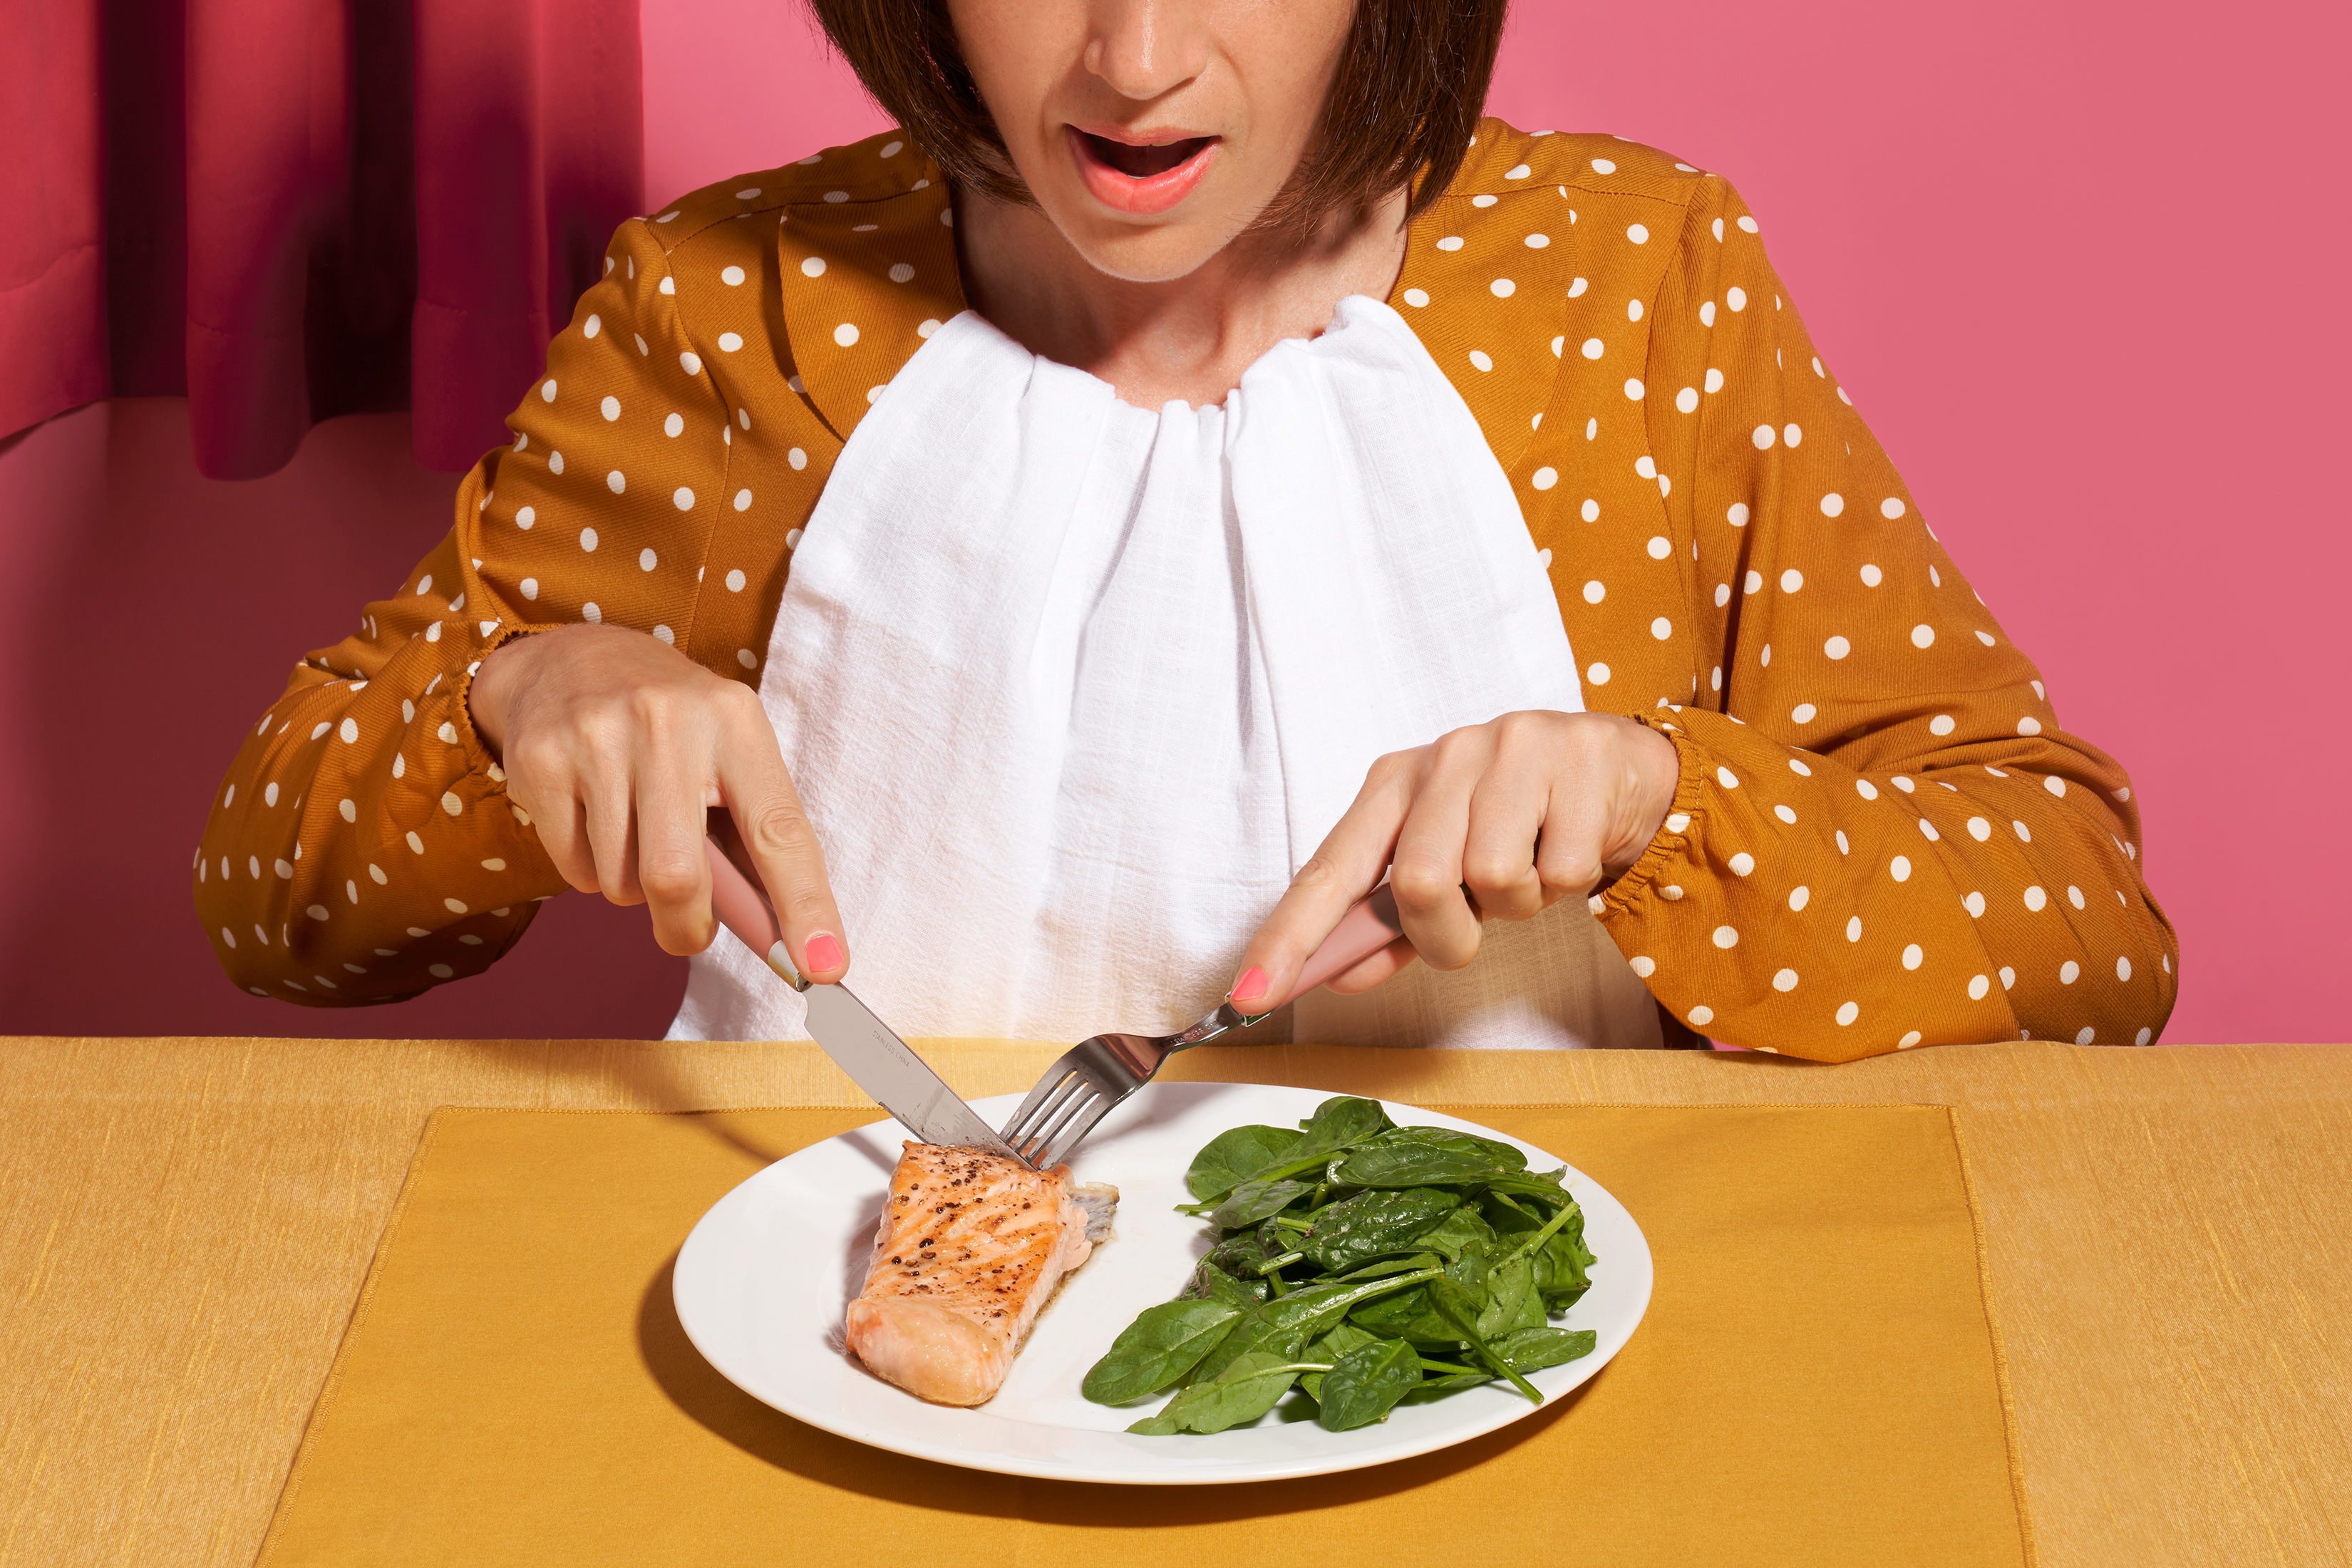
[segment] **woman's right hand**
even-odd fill
[[[702,952],[717,933],[704,845],[708,807],[724,805],[769,897],[794,960],[811,981],[837,982],[848,965],[845,942],[818,843],[784,765],[771,722],[754,689],[709,671],[665,642],[631,629],[580,624],[513,638],[485,658],[469,689],[469,709],[477,732],[502,763],[510,797],[527,812],[557,870],[575,888],[625,905],[647,902],[656,939],[666,952],[684,955]]]

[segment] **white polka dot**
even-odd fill
[[[1937,715],[1930,720],[1929,729],[1932,734],[1940,737],[1951,735],[1956,728],[1956,721],[1951,715]]]
[[[1593,171],[1603,175],[1611,174],[1616,172],[1617,165],[1611,160],[1604,158],[1596,158],[1591,161],[1591,166]]]
[[[1889,497],[1883,501],[1880,509],[1883,516],[1890,521],[1899,519],[1906,513],[1906,504],[1900,498]]]
[[[690,511],[696,504],[695,492],[689,488],[681,486],[675,490],[673,496],[674,506],[681,511]]]
[[[1906,971],[1918,969],[1924,961],[1924,952],[1918,944],[1914,943],[1906,946],[1901,956],[1903,966]]]
[[[1489,207],[1496,204],[1499,198],[1493,194],[1482,194],[1472,196],[1473,206],[1481,208]]]
[[[1801,572],[1792,566],[1782,573],[1780,579],[1780,586],[1784,593],[1795,594],[1802,588],[1804,580]]]
[[[1459,236],[1445,236],[1435,241],[1435,247],[1443,251],[1452,252],[1461,249],[1465,242]]]
[[[535,601],[539,592],[539,584],[537,579],[526,577],[519,585],[521,593],[526,601]]]
[[[563,472],[565,465],[562,454],[559,451],[551,451],[549,458],[549,467],[551,473],[561,476]]]
[[[1662,641],[1667,640],[1671,637],[1673,630],[1672,622],[1666,617],[1661,616],[1654,619],[1650,626],[1651,634],[1654,639]]]
[[[1852,650],[1850,641],[1843,636],[1833,636],[1824,643],[1824,654],[1832,660],[1841,660],[1847,657]]]
[[[718,345],[723,352],[731,353],[739,351],[743,345],[744,341],[740,335],[732,331],[721,332],[717,341]]]
[[[1716,776],[1718,783],[1723,788],[1731,789],[1738,787],[1740,781],[1727,767],[1719,765],[1716,771]]]
[[[1699,395],[1696,388],[1686,386],[1678,392],[1675,398],[1675,406],[1679,412],[1688,414],[1696,411],[1699,403]]]
[[[558,383],[551,378],[545,381],[541,387],[541,395],[544,403],[551,404],[557,396]]]
[[[1654,960],[1645,955],[1634,957],[1629,960],[1629,966],[1637,976],[1646,978],[1654,973],[1656,967]]]
[[[1629,378],[1623,384],[1624,395],[1629,400],[1639,401],[1643,399],[1645,394],[1644,384],[1637,378]]]
[[[1471,350],[1468,355],[1471,363],[1482,373],[1491,372],[1493,365],[1492,358],[1482,350]]]
[[[2045,907],[2048,901],[2047,894],[2039,885],[2027,887],[2022,896],[2026,907],[2031,910],[2038,912]]]
[[[1810,900],[1810,891],[1808,887],[1801,885],[1790,891],[1788,900],[1790,909],[1793,911],[1801,911],[1807,905]]]
[[[802,448],[795,447],[787,451],[787,459],[789,466],[796,470],[804,469],[808,461],[806,452]]]
[[[1857,1004],[1850,1001],[1842,1005],[1836,1012],[1835,1020],[1841,1026],[1849,1026],[1854,1022],[1860,1014]]]
[[[1797,972],[1789,968],[1782,968],[1774,974],[1772,981],[1775,990],[1785,993],[1796,988],[1801,981]]]
[[[625,475],[620,470],[616,469],[608,472],[606,482],[609,489],[615,495],[625,493],[626,486]]]
[[[583,528],[580,535],[580,544],[583,551],[592,552],[598,547],[598,531],[593,527]]]
[[[1793,423],[1783,426],[1781,433],[1782,439],[1789,447],[1793,448],[1800,447],[1803,437],[1801,427]]]
[[[608,422],[616,421],[620,416],[622,410],[621,405],[617,397],[608,395],[601,401],[600,411],[604,418]]]
[[[1416,308],[1425,308],[1430,301],[1430,297],[1425,290],[1416,288],[1411,288],[1403,291],[1402,298],[1406,303]]]
[[[2060,967],[2059,977],[2062,984],[2073,984],[2080,975],[2080,966],[2075,961],[2068,960]]]
[[[1832,491],[1824,496],[1820,504],[1821,510],[1825,516],[1834,518],[1840,516],[1843,510],[1844,503],[1842,495]]]
[[[656,551],[649,546],[641,551],[638,562],[641,571],[650,572],[656,569],[658,560]]]
[[[1908,1049],[1919,1044],[1923,1037],[1922,1034],[1916,1029],[1906,1033],[1897,1042],[1897,1049]]]
[[[1727,863],[1729,868],[1737,876],[1747,877],[1752,873],[1755,864],[1753,857],[1743,850],[1732,856]]]
[[[1757,426],[1752,434],[1752,444],[1759,450],[1769,449],[1776,444],[1777,434],[1772,426],[1768,424]]]
[[[1516,291],[1516,285],[1513,279],[1506,278],[1494,279],[1489,285],[1490,290],[1496,298],[1508,298]]]
[[[732,500],[733,509],[740,513],[749,510],[753,500],[752,493],[749,489],[739,489]]]
[[[2031,844],[2032,840],[2031,831],[2023,822],[2013,820],[2012,825],[2013,829],[2021,841]]]
[[[681,353],[679,357],[682,368],[690,376],[699,376],[703,367],[699,356],[689,351]]]
[[[1585,675],[1587,683],[1593,686],[1602,686],[1607,684],[1611,674],[1610,668],[1606,663],[1595,662],[1588,667]]]
[[[1582,343],[1580,352],[1587,360],[1599,360],[1603,354],[1606,349],[1602,340],[1596,337],[1588,339]]]
[[[2017,727],[2017,732],[2021,735],[2032,736],[2041,733],[2042,727],[2038,720],[2029,715],[2020,719]]]
[[[758,668],[758,655],[749,648],[739,648],[737,658],[740,665],[747,669]]]
[[[1629,226],[1626,231],[1627,238],[1633,243],[1637,245],[1645,244],[1650,237],[1649,232],[1645,226],[1636,223]]]
[[[1711,1008],[1703,1005],[1692,1008],[1687,1016],[1687,1020],[1694,1028],[1703,1027],[1711,1023],[1714,1016]]]
[[[1538,249],[1547,247],[1550,242],[1549,235],[1540,233],[1532,233],[1527,236],[1524,242],[1528,247]]]
[[[1798,724],[1806,724],[1811,722],[1817,715],[1817,710],[1814,704],[1809,702],[1797,705],[1791,711],[1791,720]]]
[[[1654,457],[1645,453],[1636,458],[1633,468],[1639,476],[1646,479],[1654,479],[1658,476]]]
[[[741,285],[746,279],[747,274],[740,266],[730,265],[722,269],[720,276],[723,282],[730,287]]]
[[[1648,553],[1654,559],[1662,561],[1667,559],[1671,552],[1671,544],[1664,536],[1653,536],[1648,542],[1646,547]]]
[[[1726,301],[1731,310],[1736,312],[1743,310],[1747,302],[1747,296],[1743,289],[1734,286],[1727,290]]]
[[[2015,972],[2011,967],[2004,966],[1999,970],[1998,973],[2004,991],[2013,988],[2015,981]]]
[[[1680,834],[1687,830],[1691,821],[1688,814],[1675,812],[1668,815],[1664,821],[1664,827],[1670,832]]]
[[[803,537],[803,531],[798,527],[786,531],[785,541],[788,550],[797,550]]]
[[[664,296],[673,296],[677,293],[674,277],[665,276],[658,281],[657,291]]]
[[[436,963],[428,966],[428,973],[436,978],[446,980],[454,977],[454,971],[452,967],[445,963]]]
[[[1750,235],[1758,233],[1758,222],[1752,216],[1742,215],[1737,218],[1738,226]]]
[[[1534,489],[1539,491],[1547,491],[1556,485],[1559,477],[1556,469],[1548,466],[1538,469],[1530,478],[1530,483]]]
[[[1889,867],[1890,875],[1897,883],[1907,881],[1911,874],[1912,865],[1906,857],[1897,856],[1891,860]]]

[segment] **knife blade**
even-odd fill
[[[1029,1164],[953,1090],[929,1064],[844,985],[808,983],[794,966],[770,904],[754,882],[736,865],[715,838],[706,838],[706,855],[711,873],[713,908],[718,919],[806,1001],[808,1030],[823,1049],[867,1095],[925,1143],[978,1148]]]

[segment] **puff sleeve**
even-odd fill
[[[2174,1004],[2177,946],[2139,872],[2138,816],[2126,773],[2111,758],[2062,727],[2038,673],[1963,577],[1816,350],[1765,255],[1755,220],[1730,187],[1709,176],[1694,199],[1655,303],[1643,412],[1677,534],[1694,541],[1696,609],[1720,658],[1693,700],[1644,716],[1676,742],[1683,772],[1666,826],[1635,867],[1594,901],[1606,929],[1664,1007],[1693,1028],[1730,1044],[1837,1060],[1922,1045],[2028,1036],[2087,1043],[2149,1043]]]
[[[581,298],[572,324],[551,345],[546,371],[509,421],[515,440],[484,458],[459,486],[454,526],[394,595],[365,606],[353,635],[309,655],[246,736],[214,801],[191,874],[202,923],[231,980],[254,993],[315,1004],[394,1001],[486,967],[522,934],[539,901],[565,887],[469,723],[466,697],[472,671],[508,637],[581,619],[629,628],[681,645],[727,486],[733,414],[679,320],[664,248],[642,220],[615,235],[602,279]]]

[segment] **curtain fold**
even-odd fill
[[[285,464],[312,422],[343,413],[414,406],[415,457],[429,467],[459,470],[504,437],[502,419],[535,375],[546,341],[597,272],[606,236],[638,206],[642,166],[637,0],[50,0],[15,10],[0,34],[0,119],[30,156],[0,171],[0,196],[19,217],[0,238],[0,436],[107,393],[187,393],[198,468],[215,479],[256,478]]]

